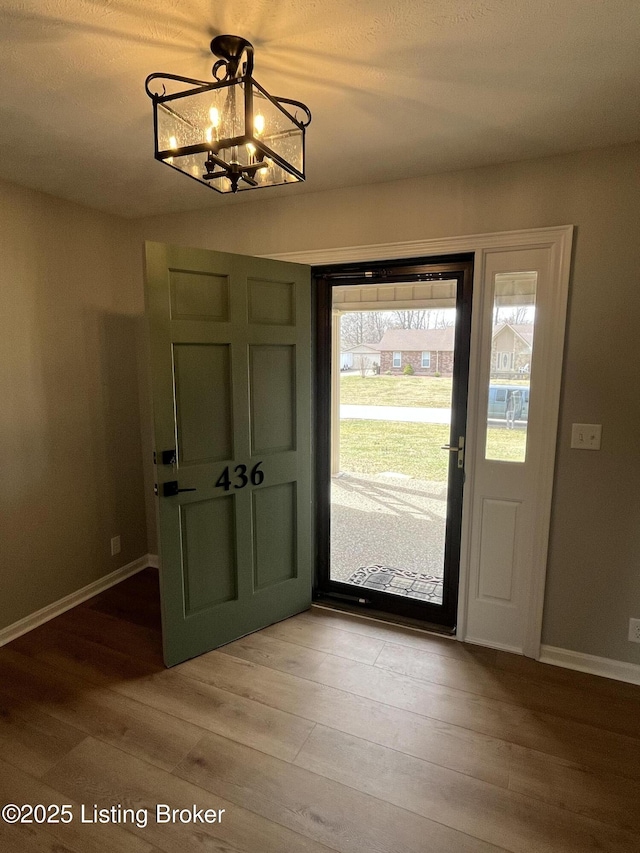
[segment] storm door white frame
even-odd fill
[[[436,256],[475,252],[467,428],[466,482],[463,509],[457,639],[520,653],[539,659],[540,650],[561,380],[573,226],[556,227],[396,243],[294,252],[268,256],[275,259],[315,265]],[[478,494],[476,466],[482,459],[485,434],[493,301],[493,269],[495,259],[513,257],[513,271],[518,270],[518,251],[545,250],[547,285],[545,294],[537,304],[537,324],[543,323],[540,346],[537,355],[537,407],[544,412],[544,418],[538,418],[536,442],[538,455],[533,493],[535,498],[531,515],[534,547],[522,586],[524,596],[518,620],[508,620],[507,634],[496,634],[485,614],[487,601],[480,602],[477,594],[478,550],[478,525],[481,521],[482,494]],[[499,624],[501,602],[497,602],[492,623]]]

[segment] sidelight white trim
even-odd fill
[[[640,684],[640,664],[637,664],[600,657],[546,645],[542,645],[539,661],[544,663],[634,684]]]
[[[482,397],[482,363],[483,319],[486,315],[483,290],[487,257],[493,253],[533,249],[550,249],[554,279],[553,306],[549,306],[548,345],[544,363],[548,365],[545,400],[537,400],[548,416],[544,440],[544,456],[538,477],[536,525],[533,533],[537,558],[527,592],[526,623],[522,628],[522,635],[508,647],[536,659],[540,654],[540,646],[557,429],[564,336],[569,279],[573,226],[563,226],[402,242],[299,251],[265,256],[280,260],[314,265],[408,258],[474,252],[474,305],[472,318],[467,430],[467,435],[474,436],[481,422],[478,402]],[[458,613],[456,639],[491,645],[491,639],[480,636],[467,637],[467,620],[469,601],[471,514],[477,442],[471,441],[467,443],[465,466],[466,478],[463,509]]]
[[[0,646],[6,644],[39,626],[55,618],[70,609],[113,586],[125,579],[148,567],[157,567],[158,557],[154,555],[147,554],[139,558],[78,590],[0,630]]]

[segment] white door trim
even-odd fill
[[[573,227],[569,225],[555,227],[392,243],[310,250],[268,255],[274,259],[314,265],[419,257],[475,252],[472,326],[471,338],[467,436],[475,435],[479,421],[479,401],[482,397],[481,354],[484,319],[491,313],[486,311],[485,275],[486,257],[490,252],[538,248],[550,249],[554,280],[553,305],[548,306],[550,314],[545,362],[548,371],[544,400],[539,402],[545,409],[544,446],[536,492],[538,511],[535,532],[537,562],[528,593],[527,618],[523,642],[509,648],[535,658],[540,657],[540,648],[558,418]],[[489,638],[467,636],[467,617],[469,602],[471,511],[474,486],[475,442],[467,441],[466,484],[463,509],[457,639],[491,645]]]

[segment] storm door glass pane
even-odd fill
[[[522,463],[526,458],[531,368],[535,329],[535,302],[537,279],[537,272],[501,273],[495,276],[494,287],[493,319],[487,418],[486,459],[500,461]]]
[[[335,413],[332,460],[330,580],[354,586],[353,594],[367,596],[371,591],[441,606],[443,599],[450,453],[442,448],[450,442],[456,312],[454,297],[434,308],[411,309],[411,302],[402,303],[397,310],[342,311],[337,332],[340,339],[340,374],[334,386]],[[437,282],[438,286],[455,287],[455,283]]]

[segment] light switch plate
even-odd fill
[[[598,424],[572,424],[571,448],[590,450],[600,450],[601,442],[602,425]]]

